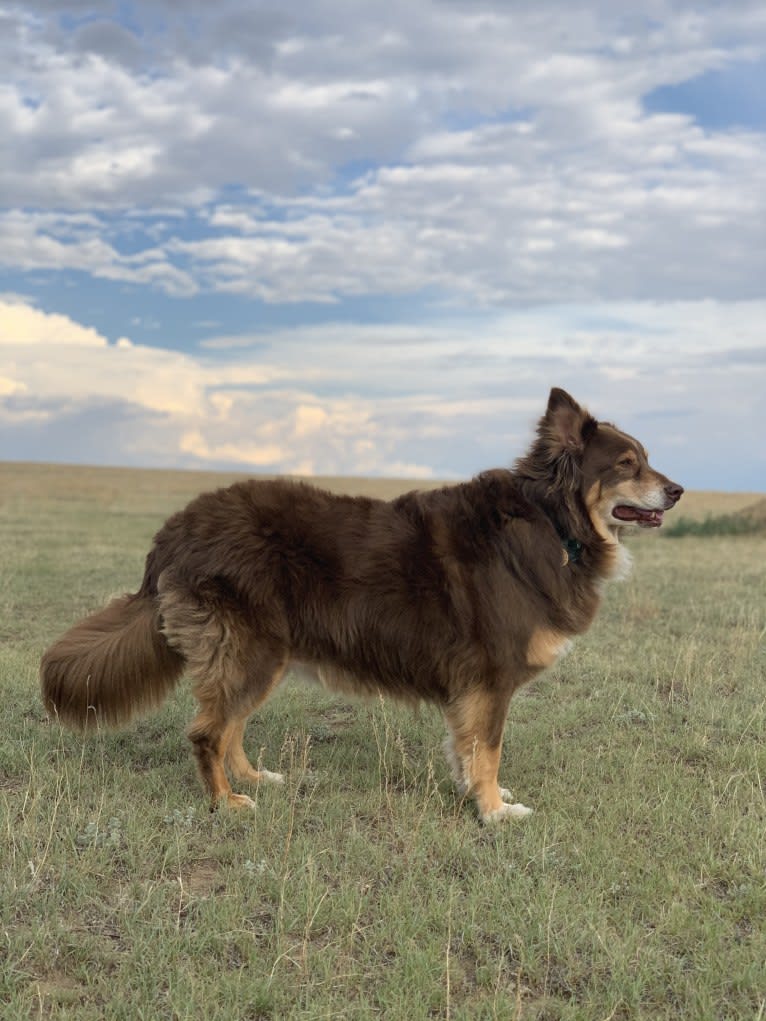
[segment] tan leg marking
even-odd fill
[[[510,696],[479,692],[464,697],[445,708],[445,716],[450,733],[447,744],[447,751],[460,789],[465,793],[470,793],[475,800],[482,820],[486,823],[506,817],[527,815],[530,810],[521,805],[509,805],[505,799],[510,793],[498,785],[498,772],[502,747],[502,734]]]
[[[281,774],[265,769],[258,770],[253,767],[244,750],[243,739],[248,717],[245,717],[234,721],[227,725],[227,747],[224,754],[226,763],[230,772],[236,779],[255,784],[262,782],[283,783],[285,778]]]
[[[212,807],[224,801],[232,808],[251,808],[255,804],[247,795],[233,793],[224,766],[228,764],[236,778],[256,782],[267,780],[281,782],[283,777],[265,770],[259,771],[253,768],[244,751],[242,740],[247,719],[252,711],[265,701],[282,678],[287,665],[287,655],[278,660],[273,659],[268,670],[263,661],[259,670],[255,666],[257,658],[254,654],[249,666],[241,667],[234,657],[221,658],[228,670],[219,675],[209,674],[195,687],[195,694],[200,702],[201,710],[188,729],[188,735],[193,743],[201,777],[210,794]]]
[[[211,801],[211,808],[224,801],[235,807],[244,807],[249,798],[245,800],[243,796],[234,794],[226,774],[223,763],[226,727],[213,708],[202,710],[192,722],[187,732],[193,744],[201,777],[210,795]]]

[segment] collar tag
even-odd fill
[[[562,539],[562,566],[567,566],[578,562],[580,558],[583,548],[583,544],[578,540],[570,538],[568,539]]]

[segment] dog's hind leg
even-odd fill
[[[239,607],[229,605],[217,595],[192,591],[168,574],[163,574],[159,583],[163,630],[170,645],[184,655],[188,672],[195,681],[194,693],[201,708],[186,732],[193,745],[201,777],[214,806],[223,801],[233,806],[247,807],[254,805],[250,798],[232,791],[225,768],[227,761],[236,777],[252,780],[274,779],[277,775],[255,770],[246,759],[242,745],[243,728],[251,711],[265,700],[282,677],[288,660],[287,648],[273,635],[270,639],[263,638],[242,615]]]
[[[241,744],[248,716],[259,705],[263,703],[282,678],[287,664],[287,655],[255,647],[251,641],[247,655],[226,662],[226,657],[219,657],[218,668],[227,663],[224,672],[203,678],[197,685],[194,692],[200,703],[200,711],[186,731],[193,745],[201,777],[210,794],[212,806],[224,801],[231,807],[250,807],[254,804],[248,796],[234,793],[227,777],[225,764],[236,778],[254,782],[267,781],[282,782],[281,775],[265,770],[256,770],[247,759]]]
[[[233,807],[249,807],[254,804],[247,796],[234,793],[227,777],[224,766],[225,737],[228,723],[219,708],[214,702],[201,701],[201,709],[187,730],[187,734],[193,745],[201,778],[210,796],[212,809],[224,801]]]
[[[284,777],[279,773],[272,772],[264,768],[256,769],[248,759],[243,746],[244,734],[249,716],[259,705],[263,704],[283,677],[286,664],[282,663],[275,671],[268,687],[259,686],[258,694],[228,726],[225,736],[225,761],[231,775],[240,780],[250,783],[268,782],[275,783],[284,783]]]
[[[509,701],[508,694],[479,690],[459,697],[444,708],[444,714],[448,729],[446,751],[461,793],[470,793],[476,801],[479,813],[484,822],[493,822],[504,818],[523,817],[532,811],[521,804],[507,804],[510,793],[498,785],[498,772],[502,747],[502,737]]]

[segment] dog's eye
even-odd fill
[[[636,466],[636,461],[634,457],[630,456],[625,456],[620,459],[617,463],[618,467],[631,469]]]

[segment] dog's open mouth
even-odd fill
[[[612,509],[612,515],[620,521],[631,522],[635,523],[643,527],[658,527],[662,525],[664,512],[660,509],[647,509],[626,505],[619,505]]]

